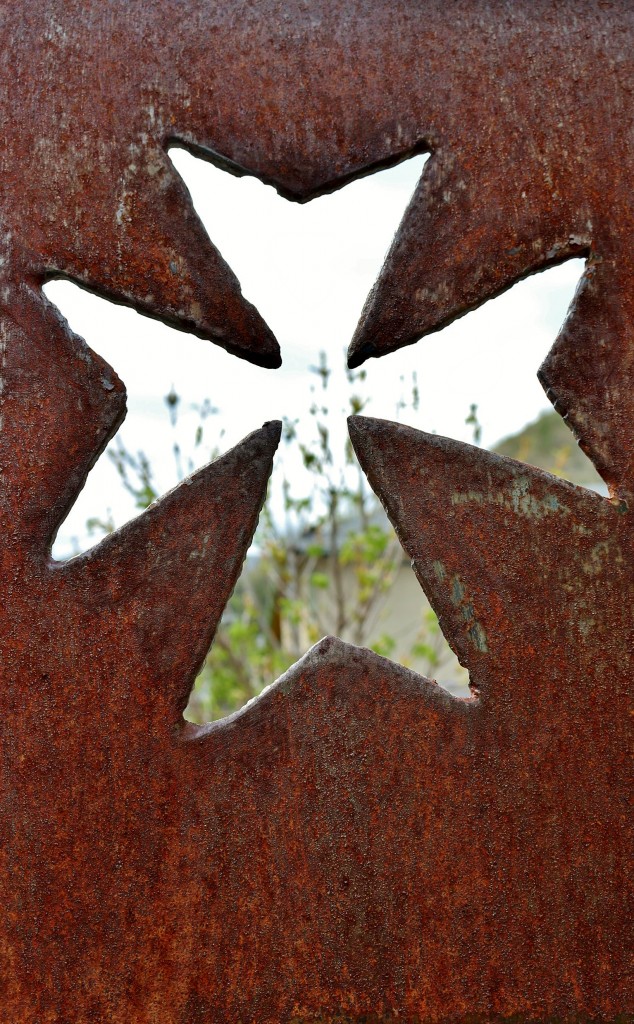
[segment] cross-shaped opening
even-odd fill
[[[345,369],[344,353],[364,301],[420,173],[425,158],[417,157],[301,206],[284,201],[269,187],[252,178],[235,178],[179,149],[171,157],[185,180],[207,230],[280,341],[284,363],[280,371],[265,371],[62,281],[50,282],[45,289],[78,333],[111,362],[128,387],[130,412],[122,431],[93,470],[86,487],[58,537],[55,553],[60,558],[94,543],[105,529],[121,525],[147,502],[268,418],[285,415],[287,427],[260,530],[185,715],[196,722],[222,716],[252,697],[327,631],[373,649],[435,678],[457,695],[468,696],[466,671],[458,665],[386,519],[349,452],[344,415],[357,409],[487,446],[517,432],[549,406],[534,375],[565,314],[580,271],[577,260],[530,279],[420,345],[371,362],[351,376]],[[517,457],[531,459],[526,439],[516,444]]]

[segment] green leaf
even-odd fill
[[[327,574],[320,572],[313,572],[310,578],[310,582],[312,586],[318,589],[327,589],[330,585],[330,579]]]

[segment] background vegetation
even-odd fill
[[[466,683],[466,675],[445,642],[434,614],[421,591],[419,624],[404,646],[383,626],[381,613],[396,588],[406,558],[394,532],[355,459],[347,435],[342,432],[346,413],[361,414],[367,405],[364,370],[349,373],[349,409],[332,411],[329,402],[329,366],[322,352],[311,392],[313,399],[306,423],[284,420],[281,458],[277,461],[252,549],[192,694],[186,717],[200,723],[220,718],[246,703],[302,656],[309,646],[329,632],[387,656],[396,654],[398,660],[433,678],[440,665],[457,685]],[[557,413],[546,412],[533,424],[497,446],[497,451],[590,486],[600,485],[600,479]],[[140,511],[158,497],[154,468],[143,451],[131,452],[120,437],[108,451],[122,483]],[[216,409],[208,402],[197,408],[197,426],[188,452],[174,442],[172,452],[179,478],[184,478],[201,462],[219,454],[207,438]],[[396,412],[414,419],[420,400],[415,374]],[[172,425],[175,429],[182,401],[173,389],[165,399]],[[466,420],[472,427],[474,444],[480,443],[481,431],[476,407],[472,405]],[[92,533],[112,532],[115,522],[93,518],[88,525]],[[292,463],[300,455],[301,471]]]

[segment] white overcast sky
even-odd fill
[[[314,376],[308,371],[325,349],[332,370],[331,405],[345,407],[347,392],[344,355],[364,303],[422,169],[422,156],[353,183],[340,191],[302,206],[282,200],[273,189],[248,176],[238,179],[176,148],[169,153],[187,184],[208,233],[239,278],[246,297],[256,305],[279,339],[284,364],[280,370],[259,369],[206,343],[107,302],[61,280],[47,284],[46,293],[59,307],[74,330],[111,363],[128,388],[128,415],[120,431],[128,448],[145,450],[153,462],[162,491],[176,483],[171,448],[174,439],[163,398],[172,387],[183,397],[178,437],[184,449],[190,448],[198,417],[192,407],[208,398],[220,412],[206,423],[210,440],[225,450],[267,419],[289,417],[307,421]],[[413,426],[471,442],[471,428],[464,424],[471,403],[477,403],[486,446],[519,429],[549,405],[535,375],[561,324],[584,266],[578,259],[527,280],[439,333],[399,352],[366,363],[368,392],[374,397],[367,413],[393,419],[405,378],[416,369],[421,393],[420,410],[403,416]],[[135,513],[107,457],[102,455],[59,536],[54,550],[59,556],[89,544],[84,523],[91,516],[105,516],[109,509],[118,526]]]

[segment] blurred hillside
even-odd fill
[[[606,493],[606,487],[590,461],[579,447],[571,431],[560,416],[554,411],[546,411],[540,415],[538,419],[524,427],[521,431],[502,440],[493,450],[498,453],[539,468],[576,483]]]

